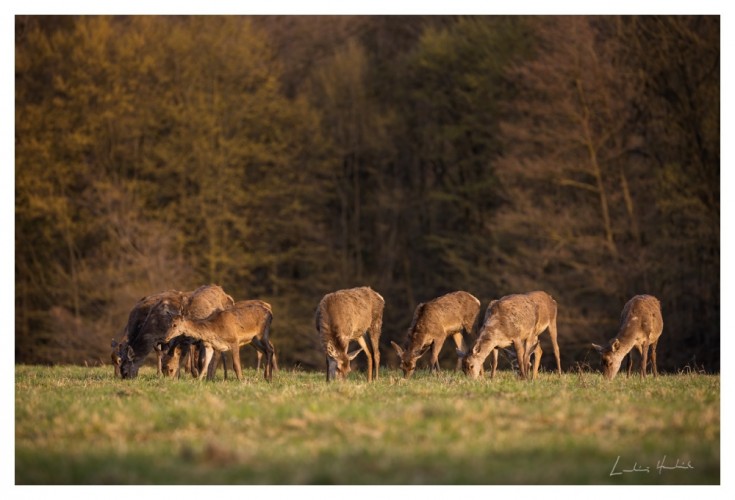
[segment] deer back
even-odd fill
[[[621,322],[618,334],[615,338],[625,345],[630,344],[651,343],[655,342],[662,333],[663,323],[659,300],[655,297],[648,295],[637,295],[630,299],[625,305],[621,314]]]
[[[233,305],[233,299],[228,295],[224,291],[219,285],[203,285],[190,294],[184,306],[184,315],[191,319],[204,319],[216,311],[224,309]]]

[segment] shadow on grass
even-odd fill
[[[74,456],[16,452],[16,484],[75,484],[79,485],[100,484],[115,485],[130,484],[153,485],[198,484],[339,484],[358,485],[401,484],[492,485],[515,484],[538,485],[542,484],[595,485],[720,484],[719,456],[705,450],[694,450],[681,458],[690,462],[694,469],[655,470],[661,455],[648,453],[644,456],[621,456],[616,467],[616,457],[604,455],[593,449],[578,447],[571,451],[531,448],[511,453],[448,455],[446,453],[418,456],[404,450],[400,455],[382,454],[365,449],[359,449],[322,453],[309,461],[274,454],[268,457],[258,457],[238,454],[222,447],[209,445],[197,450],[185,448],[179,453],[163,456],[142,452],[132,452],[124,455],[99,453]],[[674,466],[677,457],[667,455],[666,466]],[[634,469],[634,462],[638,469],[649,468],[649,472],[621,472]]]

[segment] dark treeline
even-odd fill
[[[289,17],[17,17],[15,27],[16,362],[28,363],[95,363],[108,360],[110,340],[121,336],[129,311],[139,297],[165,289],[191,290],[204,283],[218,283],[237,300],[259,298],[273,304],[273,338],[281,366],[322,367],[324,361],[312,316],[325,292],[368,284],[384,296],[383,360],[396,366],[389,340],[403,343],[416,304],[453,290],[467,290],[484,302],[512,293],[541,289],[553,294],[559,305],[558,329],[564,369],[599,361],[588,345],[614,336],[623,305],[633,294],[650,293],[661,299],[665,325],[659,348],[659,367],[669,371],[688,366],[719,371],[720,317],[720,23],[718,17]],[[554,364],[545,338],[544,365]],[[447,351],[444,363],[454,365],[454,354]]]

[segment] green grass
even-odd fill
[[[382,370],[379,382],[367,384],[363,373],[351,373],[348,381],[327,385],[323,373],[279,371],[270,385],[251,369],[245,371],[245,382],[159,379],[152,368],[144,367],[135,381],[114,380],[111,368],[15,366],[15,476],[17,484],[720,484],[720,377],[694,374],[642,379],[619,377],[609,383],[596,373],[542,374],[536,382],[522,382],[506,371],[493,380],[470,381],[460,373],[446,371],[437,376],[421,371],[406,382],[397,371]],[[648,466],[652,472],[609,476],[619,455],[618,470]],[[665,455],[667,465],[690,463],[693,469],[655,471],[656,464]]]

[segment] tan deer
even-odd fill
[[[489,304],[477,339],[469,354],[458,350],[458,355],[463,357],[463,370],[469,376],[476,379],[481,375],[483,362],[491,352],[496,356],[497,348],[504,348],[513,345],[517,355],[520,374],[522,378],[527,379],[529,375],[531,352],[536,356],[533,371],[533,378],[536,378],[541,356],[541,349],[537,337],[548,328],[555,356],[558,372],[561,376],[561,367],[556,325],[557,313],[557,304],[550,295],[542,291],[536,291],[525,294],[508,295]]]
[[[264,376],[266,380],[270,381],[272,377],[273,355],[274,349],[269,339],[272,316],[271,308],[251,301],[241,301],[226,309],[214,312],[208,318],[196,320],[181,316],[174,318],[166,336],[166,342],[181,335],[201,340],[205,347],[206,355],[205,366],[209,366],[214,350],[223,352],[232,351],[233,365],[238,380],[242,380],[242,372],[240,358],[240,347],[251,343],[258,350],[264,353],[266,357]],[[203,379],[203,372],[198,377]]]
[[[662,333],[663,325],[660,303],[656,297],[649,295],[637,295],[630,299],[623,308],[618,334],[604,346],[591,344],[601,355],[604,375],[608,380],[615,377],[619,370],[624,357],[629,354],[628,367],[628,376],[631,372],[633,362],[631,352],[633,348],[637,349],[641,357],[640,373],[642,377],[646,376],[648,352],[650,346],[652,374],[658,376],[657,368],[656,351],[658,341]]]
[[[343,379],[350,371],[350,361],[355,358],[360,351],[364,351],[367,358],[367,380],[372,381],[373,377],[378,378],[380,358],[379,339],[381,333],[383,312],[385,303],[383,297],[368,286],[342,290],[325,295],[318,305],[315,316],[316,328],[326,354],[327,370],[327,382],[331,381],[338,377]],[[347,352],[350,341],[357,341],[361,348],[349,353]],[[368,348],[365,337],[370,339],[372,351]]]
[[[408,344],[405,350],[392,340],[391,343],[401,360],[401,367],[405,378],[409,378],[415,370],[417,360],[431,347],[432,349],[430,367],[431,372],[439,370],[438,356],[444,343],[448,337],[452,337],[457,349],[463,351],[467,350],[463,339],[472,332],[480,309],[480,302],[477,298],[465,291],[456,291],[436,298],[428,302],[419,304],[414,313],[413,319],[408,331]],[[461,367],[461,358],[457,359]]]
[[[219,285],[211,284],[201,286],[192,292],[188,293],[182,308],[182,313],[185,317],[196,320],[206,318],[215,311],[222,310],[233,305],[234,301]],[[165,353],[162,360],[162,369],[164,376],[178,376],[181,361],[187,359],[189,370],[193,376],[198,376],[206,367],[200,366],[199,349],[201,342],[196,342],[189,338],[181,338],[173,341],[164,351]],[[226,363],[220,352],[212,356],[208,365],[206,365],[207,376],[210,380],[214,378],[218,358],[222,357],[225,379],[227,378],[227,372]],[[203,356],[202,362],[207,358]]]
[[[197,378],[203,367],[199,365],[204,363],[206,356],[203,345],[201,341],[197,341],[185,336],[180,336],[170,342],[167,352],[163,355],[162,368],[165,376],[174,377],[178,376],[182,361],[193,377]],[[217,365],[221,359],[224,372],[224,377],[226,381],[228,377],[227,363],[224,352],[215,351],[209,366],[207,376],[209,380],[213,379],[213,375]],[[256,350],[257,358],[256,370],[259,371],[261,367],[263,354],[261,351]],[[258,304],[270,309],[271,305],[263,301],[258,300],[242,301],[243,302]],[[277,372],[278,368],[276,352],[273,353],[273,370]]]

